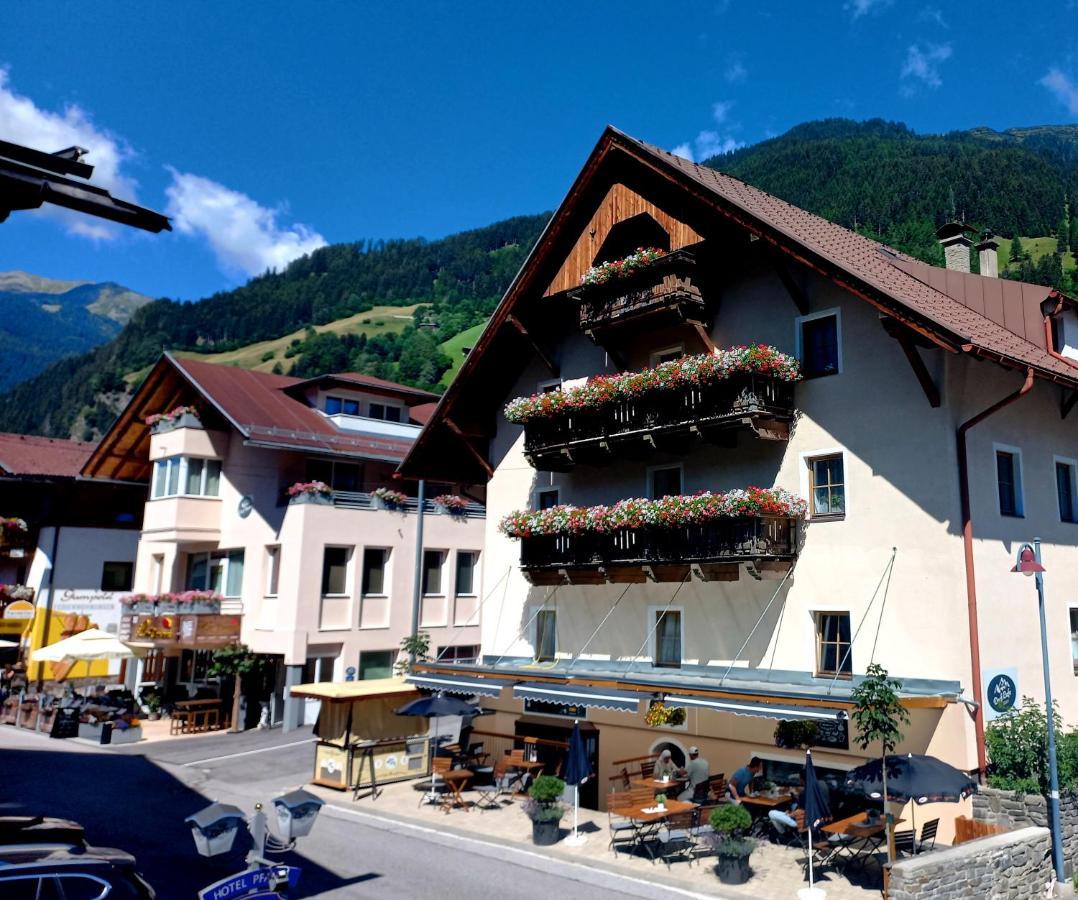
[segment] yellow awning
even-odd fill
[[[405,682],[403,678],[394,677],[346,682],[322,682],[291,686],[290,693],[294,696],[304,697],[332,702],[347,702],[366,699],[408,697],[420,694],[417,688]]]

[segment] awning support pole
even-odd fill
[[[575,664],[593,640],[632,586],[631,581],[614,602],[610,609],[571,661],[567,668],[567,672],[571,670]]]
[[[836,683],[843,666],[852,652],[852,648],[875,601],[880,589],[886,577],[889,586],[889,573],[892,571],[898,548],[892,547],[892,555],[885,568],[853,635],[846,652],[837,665],[836,672],[828,689],[829,695]]]
[[[737,652],[732,659],[729,665],[720,679],[720,686],[724,684],[725,679],[733,669],[734,663],[738,660],[774,602],[778,596],[787,580],[793,572],[796,562],[790,565],[790,567],[784,575],[772,597],[758,618],[752,629]]]

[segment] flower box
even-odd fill
[[[582,277],[581,284],[590,286],[603,284],[628,277],[639,271],[646,268],[659,259],[667,255],[667,251],[652,247],[641,247],[619,260],[604,262],[588,269]]]
[[[371,494],[374,505],[378,509],[397,511],[402,510],[406,505],[409,498],[402,492],[386,488],[378,488]]]
[[[153,434],[159,434],[182,428],[203,428],[202,424],[195,407],[181,406],[165,413],[154,414],[144,418],[145,424],[149,425]]]
[[[295,505],[310,504],[332,506],[333,500],[331,495],[323,494],[302,493],[294,495],[289,498],[289,505]]]
[[[466,513],[468,505],[468,501],[464,498],[457,495],[447,495],[436,496],[432,502],[440,513],[453,516],[462,516]]]
[[[287,489],[289,503],[303,504],[332,505],[332,490],[329,485],[321,481],[297,482]]]
[[[163,593],[158,595],[142,594],[129,595],[121,600],[125,613],[141,615],[196,614],[219,614],[221,605],[221,596],[212,591],[191,590],[174,593]]]

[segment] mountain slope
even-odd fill
[[[84,352],[115,337],[139,308],[151,302],[150,298],[113,283],[90,283],[52,280],[23,272],[0,273],[0,360],[0,389],[6,389],[39,373],[51,363],[63,357]]]

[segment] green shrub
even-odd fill
[[[1011,785],[1036,786],[1032,793],[1044,793],[1048,787],[1047,738],[1047,720],[1043,706],[1028,697],[1023,697],[1021,706],[997,719],[986,728],[985,737],[986,752],[989,760],[988,770],[989,784],[1004,789],[1021,789]],[[1068,777],[1072,782],[1076,774],[1074,761],[1078,759],[1078,746],[1072,733],[1061,737],[1060,745],[1067,744]],[[1057,734],[1061,727],[1061,720],[1056,712]],[[1069,780],[1061,778],[1061,783],[1067,784]]]
[[[557,802],[565,791],[566,785],[564,781],[556,776],[542,775],[535,779],[528,792],[530,797],[541,804],[548,804]]]
[[[262,362],[267,362],[275,357],[276,353],[272,350],[268,350],[262,354],[261,359]]]
[[[750,814],[742,805],[730,803],[718,806],[711,813],[709,821],[712,828],[716,834],[726,837],[739,836],[750,829],[752,825],[752,819]]]

